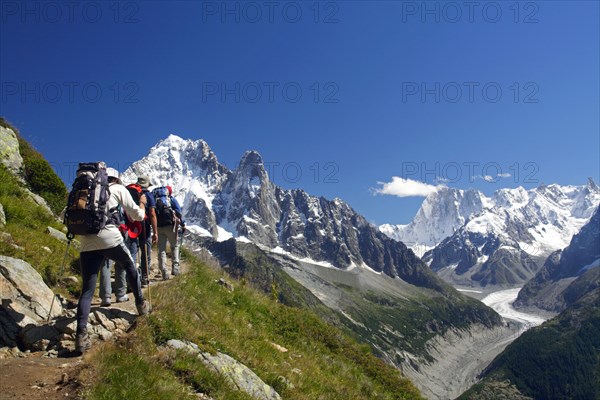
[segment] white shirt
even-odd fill
[[[113,248],[123,242],[123,238],[117,226],[113,224],[108,225],[97,234],[84,235],[80,236],[81,252],[92,251]],[[129,192],[123,185],[114,183],[109,184],[110,196],[106,206],[109,210],[113,209],[120,205],[131,219],[137,221],[143,221],[145,214],[144,209],[139,207],[134,201]]]

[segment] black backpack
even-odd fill
[[[171,206],[171,199],[167,187],[160,187],[154,189],[152,193],[155,198],[156,206],[157,225],[162,227],[163,226],[171,226],[175,223],[174,212]]]
[[[106,166],[104,162],[97,162],[93,163],[80,163],[70,192],[68,198],[64,221],[69,234],[76,235],[96,234],[105,227],[110,220],[110,213],[107,207],[107,202],[110,196]]]

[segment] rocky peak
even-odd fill
[[[590,192],[600,192],[600,188],[594,181],[592,177],[589,177],[588,180],[587,187]]]
[[[254,151],[246,151],[243,155],[240,161],[238,168],[235,172],[236,175],[243,178],[256,183],[265,183],[269,182],[268,174],[266,172],[264,165],[263,160],[261,156],[258,152]],[[254,178],[258,178],[258,182],[254,179]]]
[[[421,246],[433,246],[452,234],[474,215],[480,213],[486,206],[487,200],[483,194],[475,189],[463,190],[447,187],[443,187],[426,197],[412,222],[408,225],[386,226],[382,226],[381,230],[393,238],[404,242],[411,247],[415,248]]]

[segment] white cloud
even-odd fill
[[[405,179],[395,176],[394,175],[391,182],[377,182],[381,187],[373,189],[374,194],[388,195],[392,195],[400,197],[409,197],[413,196],[418,197],[425,197],[431,193],[435,192],[444,186],[440,185],[436,186],[421,182],[409,179]]]
[[[481,179],[489,183],[494,183],[498,181],[499,179],[503,178],[507,178],[513,176],[509,173],[500,173],[495,176],[489,175],[479,175],[473,176],[471,177],[471,181],[473,181],[477,179]]]

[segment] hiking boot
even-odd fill
[[[145,300],[141,303],[136,304],[136,306],[138,313],[140,316],[149,314],[151,310],[151,308],[148,302],[148,301]]]
[[[103,298],[100,304],[101,307],[107,307],[111,306],[111,299],[109,298],[105,298],[104,300]]]
[[[117,303],[120,303],[129,301],[129,298],[127,294],[124,295],[119,297],[117,297]]]
[[[170,277],[167,270],[165,269],[163,269],[162,272],[162,279],[165,280],[169,280],[170,278]]]
[[[149,281],[148,277],[142,277],[141,282],[141,287],[144,288],[148,286],[149,285]]]
[[[77,333],[75,340],[75,352],[80,353],[78,354],[83,355],[86,351],[90,349],[91,345],[87,331],[87,330]]]

